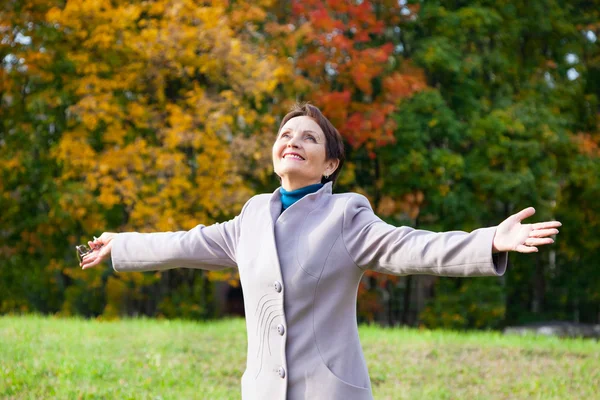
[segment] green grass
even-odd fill
[[[174,399],[240,399],[240,379],[245,365],[246,345],[244,321],[239,319],[205,323],[140,319],[111,322],[31,316],[20,317],[0,316],[0,398],[29,399],[63,398]],[[463,333],[406,329],[385,329],[365,325],[359,329],[376,399],[586,399],[599,398],[600,378],[600,343],[589,340],[560,340],[555,338],[506,336],[496,333]]]

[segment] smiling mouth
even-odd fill
[[[291,159],[300,160],[304,160],[304,158],[297,154],[293,153],[285,153],[282,158],[285,159]]]

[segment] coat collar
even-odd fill
[[[323,187],[316,192],[306,195],[286,209],[286,212],[293,210],[294,213],[299,211],[307,214],[317,206],[320,200],[327,197],[332,194],[332,182],[327,182]],[[271,216],[274,225],[280,215],[284,216],[286,214],[282,212],[281,194],[280,192],[281,186],[272,193],[269,204]]]

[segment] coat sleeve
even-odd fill
[[[360,195],[353,195],[348,200],[345,209],[342,235],[347,251],[358,267],[395,275],[421,274],[459,277],[476,276],[497,276],[505,274],[507,263],[507,253],[492,254],[492,245],[496,227],[481,228],[470,232],[454,231],[439,233],[405,227],[396,227],[383,221],[375,215],[367,199]]]
[[[165,270],[179,267],[217,270],[237,266],[236,250],[240,232],[240,225],[250,200],[244,206],[240,214],[231,220],[223,223],[216,223],[209,226],[199,225],[188,231],[149,233],[126,232],[118,234],[113,241],[111,254],[113,269],[118,272],[145,271]]]

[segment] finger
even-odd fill
[[[557,228],[563,225],[562,224],[562,223],[558,221],[549,221],[545,222],[532,224],[532,228],[534,229],[538,229]]]
[[[560,232],[556,229],[542,229],[538,230],[533,230],[529,233],[529,237],[536,237],[538,238],[545,237],[558,234]]]
[[[79,264],[83,267],[82,268],[86,266],[93,262],[96,258],[93,254],[88,254],[90,255],[87,255],[83,258],[81,263]]]
[[[86,264],[92,262],[97,259],[100,258],[100,251],[96,250],[93,251],[85,255],[82,259],[82,264]]]
[[[82,268],[84,269],[95,266],[96,265],[100,263],[103,259],[99,254],[98,252],[95,252],[85,257],[82,261]]]
[[[102,247],[103,245],[103,244],[96,241],[87,241],[88,245],[92,250],[96,250]]]
[[[538,252],[538,249],[536,247],[530,246],[520,245],[514,250],[521,253],[533,253]]]
[[[89,255],[84,256],[81,261],[81,264],[85,264],[91,262],[89,261],[93,260],[93,256],[90,255],[92,254],[87,254]]]
[[[555,242],[552,238],[542,238],[544,239],[538,238],[529,238],[525,241],[525,245],[530,246],[538,246],[542,245],[551,244]]]
[[[110,253],[106,247],[104,247],[99,250],[91,253],[85,256],[82,261],[81,265],[83,269],[89,268],[99,264],[100,263],[105,260]]]
[[[515,215],[519,221],[521,221],[535,214],[535,210],[533,207],[529,207],[527,208],[522,210],[516,214]]]
[[[84,264],[82,267],[82,269],[87,269],[91,268],[95,266],[99,263],[99,259],[95,259],[95,260],[87,264]]]

